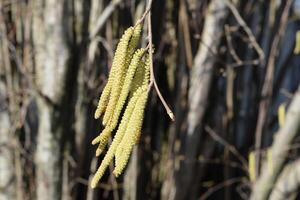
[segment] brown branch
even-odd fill
[[[275,135],[276,136],[271,148],[272,156],[274,159],[272,164],[273,168],[272,174],[270,171],[267,163],[264,164],[262,168],[262,172],[254,186],[251,199],[255,200],[260,199],[268,199],[270,193],[273,185],[276,181],[285,163],[288,153],[285,149],[290,145],[300,131],[300,87],[299,85],[298,90],[295,94],[293,99],[288,109],[285,122],[284,124]]]
[[[273,87],[273,83],[275,67],[275,61],[276,55],[278,51],[281,37],[283,36],[287,23],[289,11],[293,1],[292,0],[288,0],[282,14],[280,21],[279,30],[275,36],[271,46],[271,50],[267,65],[267,70],[265,78],[263,85],[260,104],[259,107],[259,112],[258,116],[256,129],[255,134],[255,149],[257,153],[256,154],[256,166],[255,170],[256,172],[256,176],[259,176],[260,160],[261,158],[259,153],[260,147],[261,149],[262,134],[266,120],[268,111],[272,96]]]
[[[205,130],[209,133],[212,138],[224,146],[227,147],[230,152],[237,157],[237,158],[241,163],[244,169],[244,170],[248,172],[248,165],[246,160],[245,159],[238,151],[234,146],[230,144],[222,138],[217,134],[216,135],[215,131],[208,126],[205,126]]]
[[[167,114],[168,114],[172,121],[175,121],[175,117],[172,111],[167,104],[162,95],[157,85],[154,73],[153,66],[153,48],[152,35],[151,16],[151,9],[150,11],[149,7],[151,7],[152,0],[149,0],[148,7],[148,8],[145,12],[147,16],[147,11],[148,13],[148,31],[149,47],[149,51],[150,69],[150,82],[148,91],[150,91],[153,85],[155,89],[157,93],[157,94],[166,110]],[[145,14],[144,14],[142,18],[140,19],[143,19]],[[138,20],[141,21],[143,20]]]
[[[136,22],[135,26],[136,26],[144,21],[144,20],[148,13],[150,17],[151,15],[151,13],[150,13],[152,5],[153,0],[149,0],[148,3],[147,7],[141,18]]]
[[[200,200],[204,200],[208,198],[210,196],[215,192],[225,187],[227,187],[236,183],[243,182],[243,178],[239,177],[235,178],[234,178],[227,180],[225,180],[225,181],[218,184],[213,187],[212,187],[200,197]]]
[[[91,31],[90,38],[92,40],[93,40],[102,28],[115,9],[121,2],[121,0],[112,0],[108,6],[107,6],[98,19],[96,23],[96,24],[95,28]]]
[[[230,34],[231,34],[230,31],[231,33],[229,26],[227,25],[225,25],[225,33],[227,44],[228,44],[229,52],[238,65],[239,65],[243,62],[242,61],[237,54],[233,47],[232,42],[232,38]]]
[[[300,159],[297,160],[287,165],[286,165],[284,169],[273,188],[270,196],[270,200],[271,200],[290,199],[286,197],[291,197],[291,195],[293,195],[297,194],[299,189],[300,183]]]
[[[263,61],[265,56],[263,51],[256,40],[254,35],[249,27],[243,19],[235,7],[230,1],[226,0],[225,1],[228,7],[231,11],[234,16],[239,24],[244,30],[248,36],[250,41],[250,43],[255,49],[258,54],[260,61]]]

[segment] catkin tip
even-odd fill
[[[96,157],[100,156],[103,151],[101,148],[98,148],[96,151]]]
[[[93,182],[91,184],[91,188],[94,189],[95,188],[97,184]]]
[[[98,119],[100,117],[100,113],[98,111],[97,109],[94,115],[94,119]]]
[[[100,142],[98,138],[99,136],[98,137],[94,139],[91,143],[93,145],[94,145]]]

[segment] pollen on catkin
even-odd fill
[[[142,26],[139,24],[126,30],[117,46],[110,73],[107,84],[102,92],[95,114],[95,118],[99,118],[104,112],[104,116],[102,122],[105,127],[101,134],[92,141],[92,144],[98,144],[98,147],[96,151],[96,156],[99,156],[104,150],[112,133],[114,132],[117,126],[118,126],[112,142],[92,180],[91,187],[95,188],[110,163],[115,157],[116,161],[116,167],[114,173],[117,177],[123,171],[128,161],[130,153],[133,147],[137,142],[141,132],[144,112],[148,94],[149,74],[149,59],[145,49],[136,50],[137,45],[140,37]],[[128,103],[125,109],[119,125],[118,124],[120,116],[128,98]]]
[[[116,164],[113,174],[117,177],[121,174],[125,167],[128,161],[131,152],[133,147],[138,139],[139,135],[140,135],[143,119],[144,114],[144,110],[146,103],[148,95],[147,88],[147,86],[141,86],[142,92],[137,102],[132,115],[128,123],[126,131],[120,143],[117,148],[116,153]]]
[[[133,34],[133,27],[129,27],[125,32],[121,38],[119,43],[118,44],[116,49],[114,58],[113,60],[111,69],[107,84],[106,85],[100,97],[97,108],[94,115],[95,119],[99,118],[104,111],[109,102],[109,98],[111,94],[112,90],[112,86],[115,79],[116,74],[118,70],[119,65],[123,65],[125,60],[127,48],[131,37]]]
[[[116,103],[117,100],[119,96],[121,87],[122,87],[122,83],[124,75],[126,72],[127,68],[126,57],[128,49],[129,42],[132,36],[134,31],[133,27],[129,27],[125,32],[120,41],[116,50],[115,57],[114,56],[113,66],[116,66],[115,69],[113,76],[113,81],[111,90],[111,94],[109,100],[103,120],[103,125],[106,125],[113,113]]]
[[[117,176],[122,172],[126,165],[128,161],[129,156],[134,144],[139,140],[142,125],[143,117],[144,110],[147,99],[148,93],[147,89],[148,87],[150,76],[150,63],[148,55],[144,64],[142,69],[143,75],[142,74],[143,79],[141,80],[137,80],[137,84],[139,84],[139,85],[138,89],[142,89],[143,91],[137,104],[134,112],[138,120],[135,120],[133,115],[129,123],[128,127],[124,136],[120,144],[117,149],[115,158],[115,162],[116,166],[115,175]],[[136,127],[136,130],[133,128]],[[135,91],[134,94],[136,93]]]
[[[113,101],[109,101],[112,103],[108,106],[108,110],[105,115],[103,121],[106,126],[100,135],[93,140],[92,144],[100,143],[96,151],[96,156],[99,156],[104,149],[110,136],[112,131],[116,128],[119,116],[121,111],[127,97],[126,93],[121,85],[122,89],[121,92],[120,97],[115,108],[113,108]],[[129,65],[129,70],[125,72],[126,78],[122,74],[120,83],[124,83],[126,88],[132,78],[129,76],[134,73],[138,64],[137,62],[145,51],[145,50],[141,49],[136,51],[135,56],[132,56],[134,50],[137,45],[140,35],[141,31],[141,24],[140,26],[135,27],[131,36],[126,52],[125,62],[121,64],[123,64],[123,70],[127,70],[128,66]],[[112,82],[109,80],[114,80],[116,75],[116,70],[119,69],[115,67],[118,62],[118,58],[121,58],[118,55],[124,45],[118,45],[116,52],[115,57],[112,68],[108,83],[103,92],[99,101],[97,109],[95,113],[95,118],[99,118],[102,113],[107,105],[112,88]],[[124,35],[121,40],[128,40],[127,33],[126,31]],[[124,103],[120,106],[120,98],[124,101]],[[108,123],[111,117],[113,117],[112,122],[114,123]],[[127,64],[130,62],[133,64]],[[130,65],[134,65],[131,68]],[[121,77],[117,77],[118,80]],[[134,59],[131,58],[134,57]],[[124,97],[121,96],[124,95]]]
[[[141,59],[144,54],[146,50],[146,49],[141,48],[143,49],[138,49],[135,53],[132,59],[127,72],[121,92],[113,115],[111,123],[108,125],[112,128],[115,128],[117,125],[119,118],[121,112],[129,93],[131,84],[137,68],[139,67],[143,67],[141,65]]]
[[[133,112],[138,99],[142,91],[141,88],[130,100],[125,110],[125,112],[122,118],[121,123],[115,135],[111,145],[102,162],[94,176],[91,183],[91,188],[95,188],[97,184],[103,175],[110,163],[113,159],[116,149],[123,137],[128,124],[128,122]]]
[[[124,62],[122,66],[120,66],[119,73],[117,73],[117,78],[116,78],[112,88],[114,92],[113,93],[112,97],[109,102],[110,105],[110,102],[112,106],[107,109],[110,109],[110,111],[106,113],[103,120],[103,124],[110,124],[110,121],[113,120],[113,116],[115,112],[116,105],[118,101],[119,96],[122,90],[123,84],[126,78],[126,73],[132,61],[134,52],[140,38],[142,26],[140,24],[135,27],[134,26],[133,32],[131,37],[126,51],[126,55],[124,59]]]
[[[131,84],[129,98],[131,98],[135,92],[142,84],[144,79],[145,69],[145,61],[141,61],[141,62],[135,73],[134,77]]]

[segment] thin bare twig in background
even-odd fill
[[[236,177],[238,178],[234,178],[227,180],[226,180],[218,184],[213,187],[212,187],[206,192],[201,196],[199,200],[204,200],[206,199],[214,193],[219,190],[225,187],[227,187],[231,185],[236,183],[243,182],[244,178],[242,177]]]
[[[154,84],[155,91],[156,89],[157,94],[166,110],[167,113],[173,122],[175,119],[175,117],[172,111],[167,104],[162,95],[157,85],[154,73],[153,64],[153,51],[152,34],[151,17],[151,10],[149,10],[148,13],[148,31],[149,47],[149,51],[150,69],[150,83],[148,91],[150,91],[150,90]],[[149,3],[147,4],[151,5],[152,4],[152,0],[149,0]]]
[[[144,21],[144,20],[148,13],[150,15],[152,14],[150,13],[151,9],[153,0],[149,0],[148,3],[147,7],[141,18],[139,19],[138,20],[135,25],[136,26]]]
[[[271,50],[267,65],[265,79],[263,85],[261,96],[261,99],[259,107],[259,112],[258,116],[256,129],[255,134],[255,140],[256,160],[255,165],[256,165],[255,169],[256,175],[257,177],[259,175],[260,161],[261,157],[258,151],[259,151],[261,147],[262,138],[262,134],[265,122],[266,122],[267,115],[272,96],[273,88],[273,83],[275,67],[275,61],[276,55],[278,51],[281,37],[283,36],[287,22],[289,13],[293,0],[288,0],[285,6],[280,20],[279,29],[276,35],[275,36],[271,46]]]
[[[285,151],[286,148],[291,145],[292,142],[296,137],[299,132],[300,128],[300,86],[299,86],[290,105],[287,113],[285,122],[281,128],[275,134],[276,136],[272,145],[271,149],[272,157],[277,159],[272,159],[272,167],[273,169],[271,174],[267,163],[263,164],[261,174],[256,182],[253,186],[252,194],[251,198],[252,200],[263,199],[269,199],[269,196],[273,188],[273,184],[277,181],[278,177],[281,172],[286,160],[289,151]]]
[[[96,24],[95,28],[91,31],[90,38],[91,40],[95,38],[99,31],[101,30],[105,23],[111,15],[115,9],[121,2],[121,0],[112,0],[108,6],[105,9],[102,13],[101,15],[98,19],[96,23]]]
[[[251,43],[250,43],[255,49],[258,54],[260,62],[262,62],[263,61],[265,56],[263,51],[257,42],[254,35],[253,34],[251,30],[241,16],[235,7],[230,1],[226,0],[225,1],[228,7],[231,11],[234,16],[239,24],[243,27],[244,30],[247,34]]]
[[[247,167],[248,165],[246,160],[245,159],[238,151],[234,146],[230,144],[222,138],[217,134],[215,133],[213,129],[212,130],[209,126],[205,126],[205,130],[209,133],[211,137],[224,146],[228,148],[228,149],[232,154],[236,156],[241,163],[245,171],[247,171],[248,167]]]
[[[230,28],[226,23],[225,28],[225,33],[227,44],[228,44],[229,52],[233,58],[236,62],[237,64],[241,64],[242,62],[241,60],[234,49],[232,44],[232,40]]]
[[[185,51],[187,65],[191,70],[193,63],[193,58],[191,42],[190,37],[189,22],[188,15],[186,11],[186,5],[184,0],[180,0],[179,13],[179,28],[182,30],[183,34],[184,43]]]

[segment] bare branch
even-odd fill
[[[268,199],[270,193],[273,185],[276,180],[284,165],[288,151],[285,151],[286,147],[290,145],[299,132],[300,130],[300,86],[292,101],[288,110],[285,123],[276,134],[275,140],[273,143],[271,150],[273,157],[277,159],[273,161],[273,172],[270,172],[269,167],[268,169],[267,163],[263,165],[262,169],[262,173],[257,181],[254,185],[253,191],[251,199],[256,200],[264,199]]]
[[[149,46],[149,50],[150,68],[150,83],[148,91],[150,90],[153,85],[157,93],[157,94],[166,110],[167,114],[168,114],[172,121],[175,121],[175,117],[172,111],[167,104],[162,95],[157,85],[155,78],[153,67],[153,51],[152,34],[151,17],[151,11],[147,9],[145,13],[149,12],[148,13],[148,32]],[[150,8],[151,6],[152,0],[150,0],[149,2]],[[142,16],[141,20],[143,18]],[[149,9],[149,6],[148,7]]]
[[[262,98],[260,102],[259,108],[259,112],[258,116],[256,129],[255,134],[255,148],[257,152],[256,155],[256,175],[257,177],[259,173],[260,163],[260,155],[258,151],[260,150],[261,146],[262,134],[265,122],[266,122],[267,114],[271,100],[272,96],[273,87],[273,83],[275,68],[275,60],[277,52],[278,52],[280,40],[284,32],[287,23],[289,12],[291,6],[293,1],[289,0],[286,4],[282,14],[281,17],[280,21],[279,30],[275,36],[273,42],[271,46],[271,50],[267,65],[267,69],[261,95]]]
[[[105,23],[111,15],[115,9],[121,2],[121,0],[112,0],[108,6],[105,9],[101,15],[98,19],[96,23],[96,24],[95,28],[91,31],[90,38],[91,40],[96,37],[96,36],[98,33],[102,28]]]

